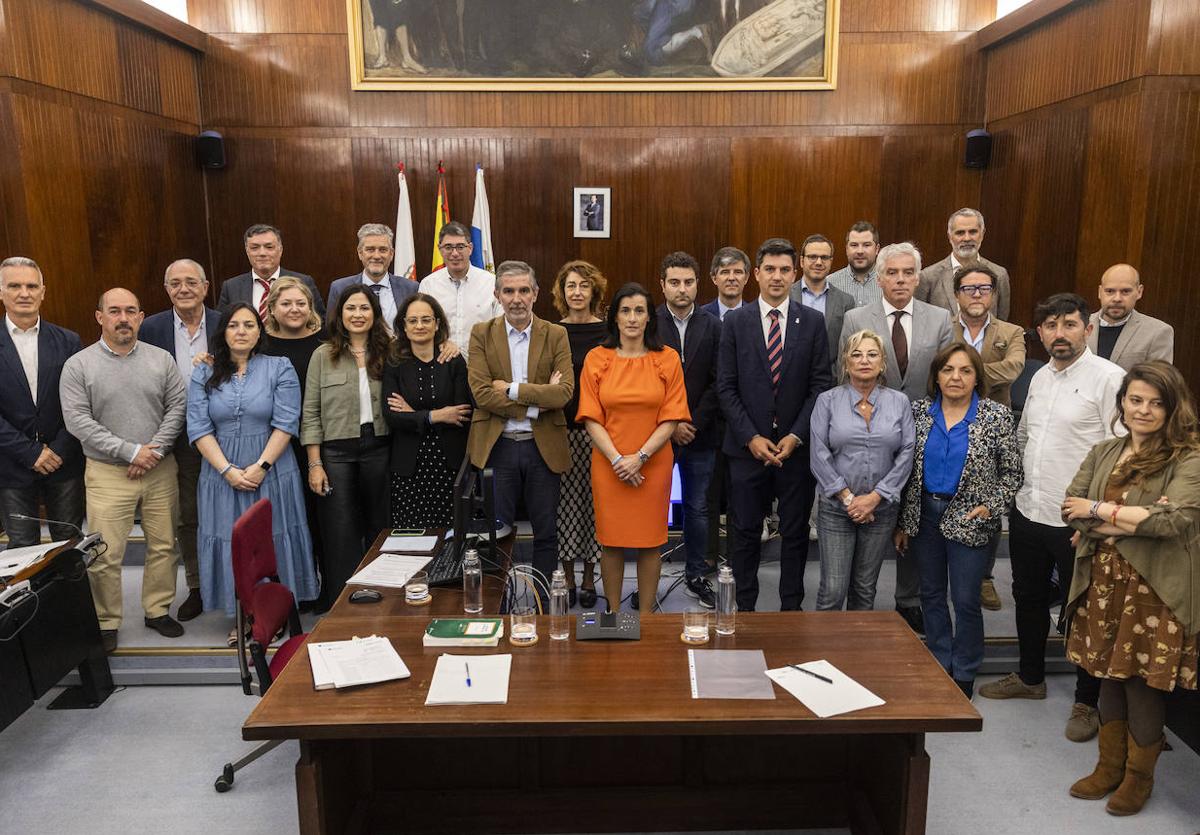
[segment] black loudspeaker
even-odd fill
[[[204,131],[195,138],[195,150],[197,162],[201,167],[213,169],[223,169],[226,165],[225,149],[223,136],[217,131]]]
[[[989,163],[992,145],[992,136],[987,130],[977,129],[967,132],[964,166],[971,169],[985,169]]]

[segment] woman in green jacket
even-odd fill
[[[1197,634],[1200,630],[1200,437],[1193,397],[1179,371],[1164,361],[1136,364],[1127,374],[1118,393],[1118,418],[1130,434],[1094,446],[1068,489],[1062,508],[1063,519],[1078,531],[1075,567],[1067,610],[1072,615],[1066,652],[1069,660],[1101,680],[1099,762],[1093,773],[1071,786],[1072,796],[1097,800],[1112,792],[1106,811],[1117,816],[1138,813],[1152,792],[1154,766],[1164,741],[1165,694],[1176,687],[1197,688]]]

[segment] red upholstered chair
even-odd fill
[[[263,696],[290,660],[303,646],[309,635],[302,632],[294,595],[278,579],[272,532],[272,509],[270,499],[263,498],[250,507],[234,524],[232,536],[232,564],[236,596],[237,654],[243,690],[247,695],[254,695],[256,676],[258,694]],[[235,763],[226,763],[214,786],[219,793],[232,789],[235,773],[278,746],[284,740],[273,740],[258,746]],[[286,628],[289,636],[268,660],[267,649],[275,636]]]

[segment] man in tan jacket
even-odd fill
[[[952,252],[946,258],[928,266],[921,272],[920,283],[915,295],[918,300],[944,308],[953,316],[958,313],[959,301],[953,287],[953,276],[958,269],[965,266],[986,266],[996,275],[993,304],[993,310],[1000,319],[1008,319],[1010,306],[1010,276],[1005,268],[983,257],[980,252],[985,232],[984,216],[976,209],[962,208],[952,214],[948,220],[947,235]]]
[[[495,509],[499,521],[513,527],[519,497],[523,496],[534,536],[533,567],[544,574],[547,583],[559,559],[556,522],[560,474],[571,467],[564,408],[575,387],[569,341],[564,327],[537,318],[532,311],[539,291],[533,268],[523,261],[504,261],[496,270],[495,295],[504,311],[503,315],[475,325],[471,331],[468,365],[469,382],[476,403],[468,441],[468,454],[473,466],[493,469],[495,489]]]

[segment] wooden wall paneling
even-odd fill
[[[309,33],[336,32],[344,34],[347,29],[346,3],[342,0],[188,0],[189,21],[195,26],[211,33],[255,32],[262,33]]]
[[[2,153],[0,157],[0,260],[16,253],[27,235],[23,226],[24,213],[21,201],[23,186],[20,169],[20,159],[18,153]],[[0,77],[0,136],[13,139],[17,137],[12,110],[12,95],[7,89],[7,81]],[[18,230],[19,223],[22,228]]]
[[[1200,75],[1200,15],[1193,0],[1153,0],[1150,29],[1148,70],[1163,75]]]
[[[890,0],[884,4],[876,0],[841,0],[841,16],[840,27],[842,32],[889,31],[976,31],[995,19],[997,0]]]
[[[276,140],[241,137],[226,137],[227,168],[219,170],[207,170],[203,172],[210,207],[208,229],[212,260],[210,267],[210,284],[218,291],[223,280],[249,270],[243,244],[243,233],[253,223],[271,223],[277,225],[275,216],[276,194]],[[294,261],[290,245],[294,235],[315,234],[315,231],[284,228],[284,265],[304,272],[306,267]]]
[[[0,77],[11,76],[14,71],[12,36],[12,26],[8,19],[6,4],[11,0],[0,0]]]

